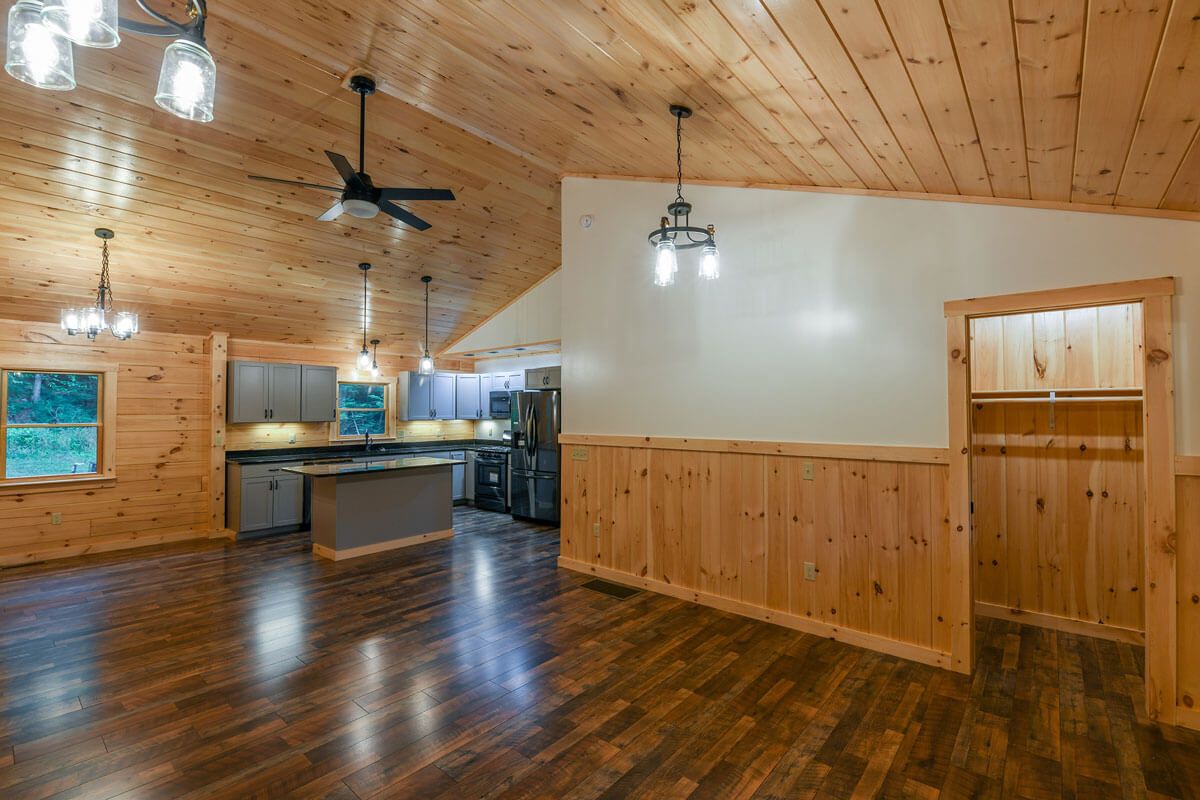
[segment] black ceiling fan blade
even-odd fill
[[[344,188],[291,180],[274,178],[265,176],[251,175],[247,175],[248,178],[254,180],[308,188],[338,192],[342,192]]]
[[[424,231],[432,227],[431,224],[420,218],[408,211],[386,200],[381,199],[378,204],[380,210],[398,220],[405,223],[418,230]]]
[[[381,199],[395,201],[416,201],[420,200],[435,201],[455,201],[455,196],[451,190],[445,189],[401,188],[385,188],[381,190]]]
[[[330,221],[340,216],[343,211],[343,206],[340,200],[333,205],[333,206],[316,219],[319,221]]]
[[[326,150],[325,153],[349,188],[360,190],[364,190],[365,187],[361,179],[348,160],[343,155]]]

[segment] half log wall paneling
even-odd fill
[[[339,380],[386,380],[394,383],[400,372],[417,369],[419,356],[398,356],[381,349],[378,354],[382,377],[373,379],[356,368],[357,344],[340,347],[326,347],[237,339],[229,339],[229,360],[242,360],[308,364],[337,367]],[[272,422],[230,425],[227,430],[226,449],[230,451],[298,447],[318,447],[330,444],[330,423],[292,423]],[[475,438],[475,429],[472,421],[432,421],[396,422],[396,430],[404,441],[462,440]],[[438,370],[474,372],[473,360],[438,359]]]
[[[7,489],[0,493],[0,566],[207,536],[210,532],[210,365],[203,337],[142,332],[125,343],[104,336],[91,343],[86,337],[65,335],[58,326],[0,320],[0,350],[4,367],[117,371],[116,481],[88,487]],[[53,523],[54,513],[61,513],[61,523]]]
[[[1052,412],[1049,403],[975,403],[973,410],[973,460],[976,602],[992,607],[979,609],[985,613],[1009,609],[1112,627],[1110,634],[1127,641],[1139,641],[1143,626],[1144,479],[1141,407],[1138,402],[1058,404]]]
[[[882,447],[877,460],[708,451],[676,448],[594,445],[600,437],[566,437],[560,565],[916,660],[950,667],[951,632],[948,615],[934,605],[936,580],[947,574],[949,554],[947,495],[948,468],[942,463],[902,463],[890,460]],[[805,562],[814,565],[814,580],[805,580]],[[587,439],[589,446],[570,445]]]
[[[1143,386],[1142,304],[1134,303],[977,318],[971,320],[972,335],[971,352],[972,391],[1085,388],[1122,388]]]

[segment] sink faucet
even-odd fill
[[[364,435],[364,451],[369,452],[371,449],[371,435],[368,431]]]

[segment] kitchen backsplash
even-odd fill
[[[330,423],[254,423],[229,425],[226,434],[226,449],[230,451],[268,449],[294,447],[315,447],[331,444],[329,436]],[[476,423],[472,421],[412,421],[397,423],[397,442],[418,441],[462,440],[476,438]]]
[[[494,440],[498,441],[502,439],[502,434],[510,430],[510,422],[506,419],[501,420],[482,420],[474,422],[474,438],[479,439]]]

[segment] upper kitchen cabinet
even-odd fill
[[[543,389],[561,389],[561,366],[551,366],[542,368],[527,370],[524,377],[524,388],[532,390]]]
[[[464,420],[483,419],[490,389],[490,381],[484,381],[488,376],[476,374],[458,374],[456,378],[456,418]],[[487,388],[483,387],[486,382]]]
[[[491,391],[522,391],[525,387],[525,372],[518,371],[510,373],[492,373],[492,380]]]
[[[337,373],[334,367],[240,361],[234,361],[229,363],[228,402],[228,423],[324,421],[331,421],[335,418]]]
[[[309,365],[301,365],[301,422],[333,422],[336,418],[337,396],[337,369],[333,367]]]
[[[432,375],[423,375],[413,372],[401,373],[398,383],[399,416],[401,420],[415,420],[428,419],[447,420],[456,418],[456,375],[449,373],[436,373]]]

